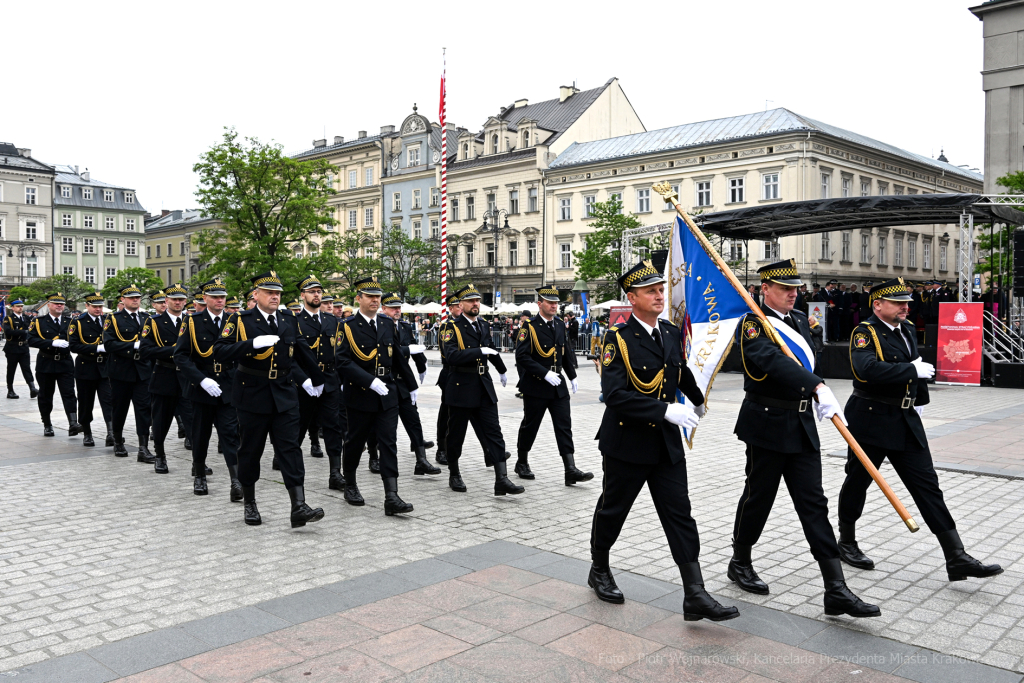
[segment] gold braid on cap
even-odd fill
[[[877,299],[896,294],[906,294],[906,286],[902,278],[899,278],[897,284],[872,292],[869,296],[869,306]]]
[[[375,281],[360,283],[356,288],[357,292],[366,289],[382,289],[381,285]]]
[[[789,267],[791,268],[781,268],[763,271],[760,274],[761,280],[764,281],[774,278],[785,277],[791,277],[795,278],[800,276],[795,268]]]
[[[624,283],[626,289],[630,288],[634,283],[646,277],[653,276],[659,276],[658,271],[653,266],[651,262],[645,260],[643,263],[643,267],[625,278]]]
[[[276,284],[281,285],[280,280],[275,276],[264,277],[256,280],[254,284],[254,288],[256,288],[263,284]]]

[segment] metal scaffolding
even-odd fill
[[[959,251],[957,256],[958,286],[958,302],[970,302],[973,283],[973,271],[974,265],[973,260],[974,214],[964,213],[960,215],[959,228]]]
[[[634,251],[634,245],[638,240],[646,239],[669,232],[675,223],[664,223],[625,230],[622,235],[622,243],[620,253],[620,257],[623,272],[628,271],[636,262],[637,255]]]

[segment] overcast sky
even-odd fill
[[[195,207],[193,163],[231,125],[244,135],[280,142],[288,152],[309,148],[313,140],[400,124],[414,104],[436,121],[442,46],[448,49],[448,112],[450,121],[477,131],[488,115],[524,96],[534,103],[557,96],[560,84],[592,89],[617,76],[647,130],[732,115],[780,107],[929,156],[937,156],[942,147],[951,163],[981,167],[983,160],[982,24],[958,0],[862,0],[852,3],[791,0],[582,3],[344,2],[179,0],[173,3],[105,2],[6,3],[3,11],[4,99],[0,107],[0,140],[31,149],[38,160],[89,167],[94,178],[135,188],[148,211]]]

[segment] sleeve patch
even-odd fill
[[[742,330],[743,336],[747,339],[755,339],[760,335],[760,331],[756,323],[752,321],[743,322]]]
[[[109,317],[105,319],[103,328],[104,330],[109,329],[111,321],[111,317],[110,319]]]
[[[604,348],[602,362],[604,366],[609,366],[613,362],[615,355],[616,351],[615,347],[612,343],[608,343]]]
[[[443,340],[444,342],[448,342],[452,339],[453,335],[453,330],[449,329],[444,332],[443,336]]]
[[[869,340],[868,335],[862,332],[859,332],[854,335],[853,340],[854,347],[859,349],[866,348],[869,344]]]
[[[74,335],[76,332],[76,326],[75,324],[71,324],[69,328],[69,335]]]
[[[150,325],[145,325],[143,328],[142,333],[142,337],[145,337],[149,335],[151,329]]]
[[[525,328],[520,331],[520,332],[518,336],[518,341],[520,342],[524,341],[527,337],[527,332]]]
[[[234,322],[229,322],[225,327],[222,332],[222,338],[226,338],[232,335],[234,331]]]

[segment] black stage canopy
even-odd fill
[[[845,230],[929,224],[959,224],[961,213],[973,214],[975,224],[995,222],[1024,225],[1024,213],[1009,205],[993,205],[989,197],[977,194],[926,194],[913,195],[836,198],[771,204],[695,216],[694,220],[705,230],[717,233],[727,238],[767,240],[786,236]]]

